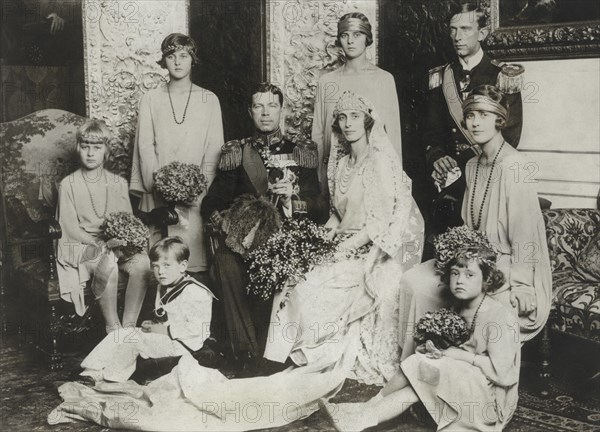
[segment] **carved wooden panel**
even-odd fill
[[[267,35],[269,80],[283,88],[286,98],[284,113],[286,132],[291,136],[309,137],[311,128],[316,85],[319,75],[342,65],[343,55],[341,49],[336,47],[337,23],[340,17],[346,13],[355,11],[364,13],[369,19],[373,28],[374,43],[368,49],[368,57],[373,63],[377,64],[378,28],[378,1],[374,0],[339,1],[325,0],[308,0],[282,1],[268,0],[267,5]]]
[[[173,32],[187,33],[187,0],[83,0],[86,76],[86,91],[87,113],[89,117],[104,119],[118,139],[113,148],[113,167],[119,172],[128,172],[131,166],[131,149],[136,127],[138,104],[140,97],[147,91],[156,87],[166,80],[167,73],[156,64],[160,57],[160,45],[165,36]]]

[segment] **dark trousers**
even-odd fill
[[[225,340],[236,358],[241,352],[248,352],[257,357],[262,357],[267,339],[272,302],[259,299],[248,294],[246,290],[248,282],[247,267],[241,255],[232,251],[225,243],[223,236],[219,236],[218,243],[213,259],[211,272],[219,301],[215,303],[216,307],[213,311],[214,330],[218,339]]]

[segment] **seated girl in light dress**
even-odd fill
[[[458,347],[450,347],[442,352],[441,358],[422,353],[413,354],[402,362],[400,371],[376,396],[366,403],[333,404],[322,401],[321,405],[337,429],[343,431],[359,431],[376,425],[398,416],[414,403],[421,401],[441,430],[460,430],[497,431],[502,429],[512,417],[517,406],[520,359],[519,327],[516,316],[490,294],[503,285],[505,276],[495,267],[496,253],[487,247],[468,247],[458,252],[447,264],[442,278],[447,284],[454,301],[454,308],[464,318],[471,333],[469,340]]]
[[[56,257],[61,296],[63,300],[73,303],[77,314],[82,316],[86,309],[84,297],[84,287],[93,277],[92,290],[99,303],[104,317],[107,333],[116,328],[135,326],[142,306],[148,284],[153,280],[148,257],[145,251],[126,258],[112,252],[111,247],[117,245],[107,244],[99,238],[101,226],[106,216],[113,212],[132,212],[128,191],[128,185],[125,179],[104,169],[104,163],[110,153],[109,142],[111,134],[107,126],[100,120],[89,120],[77,131],[77,149],[81,166],[78,170],[63,179],[60,184],[57,217],[62,229],[62,236],[58,241]],[[117,313],[117,296],[118,270],[128,275],[128,280],[122,322]],[[100,265],[102,275],[94,276]]]

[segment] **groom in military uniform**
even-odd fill
[[[454,61],[429,71],[429,90],[428,110],[423,137],[423,142],[426,149],[426,159],[428,172],[441,190],[433,206],[433,213],[428,219],[428,234],[438,234],[453,226],[462,225],[461,208],[465,186],[464,173],[466,161],[482,152],[463,123],[462,102],[475,87],[486,84],[496,86],[507,95],[509,106],[509,117],[508,122],[502,133],[506,141],[515,148],[519,144],[522,126],[522,108],[521,91],[523,76],[523,68],[519,65],[502,64],[490,59],[482,49],[481,44],[489,33],[489,29],[486,16],[476,3],[464,3],[451,11],[450,34],[458,58]]]
[[[283,102],[283,94],[279,88],[269,83],[262,83],[255,86],[249,94],[249,113],[254,122],[255,132],[251,137],[227,142],[223,147],[217,173],[201,205],[202,218],[214,227],[221,227],[223,211],[230,208],[235,199],[248,193],[258,197],[270,196],[282,218],[307,217],[317,222],[324,222],[328,216],[328,202],[321,196],[317,170],[318,160],[316,145],[311,142],[293,142],[285,138],[279,126]],[[248,282],[247,269],[241,255],[225,244],[225,236],[220,234],[215,252],[213,271],[220,292],[221,314],[224,319],[230,348],[240,367],[250,369],[254,368],[256,360],[262,357],[267,336],[272,302],[249,297],[246,292]],[[248,370],[243,373],[253,373]]]

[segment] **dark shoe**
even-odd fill
[[[143,385],[158,378],[171,372],[172,369],[178,364],[180,357],[166,357],[155,359],[150,358],[148,359],[144,359],[138,356],[135,373],[130,378],[139,384]]]
[[[287,362],[283,363],[275,362],[264,358],[259,362],[258,373],[259,376],[267,376],[275,374],[282,371],[286,369],[290,366]]]
[[[220,350],[215,339],[209,338],[205,342],[201,349],[192,354],[197,361],[199,365],[210,368],[218,369],[224,366],[225,362],[225,356]]]
[[[258,375],[258,363],[256,358],[251,352],[247,351],[243,351],[238,354],[235,360],[235,371],[234,373],[236,378],[245,378],[254,377]]]

